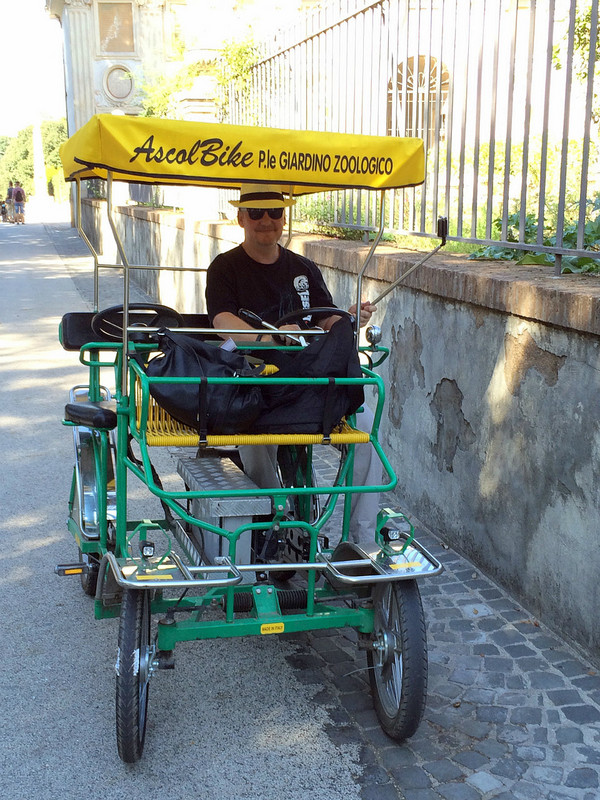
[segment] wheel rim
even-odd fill
[[[381,600],[375,631],[376,637],[374,644],[375,658],[375,675],[380,691],[380,698],[385,711],[391,716],[397,713],[401,701],[403,672],[402,644],[400,630],[399,609],[395,594],[390,587],[386,587]]]
[[[141,757],[143,749],[147,716],[150,677],[153,672],[153,660],[155,656],[155,643],[151,641],[151,603],[148,591],[129,589],[123,593],[119,634],[119,644],[116,668],[116,725],[117,741],[120,757],[127,763],[133,763]]]

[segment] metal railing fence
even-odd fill
[[[229,122],[298,129],[423,137],[426,151],[426,180],[420,188],[390,192],[386,207],[387,230],[400,234],[434,236],[439,214],[449,219],[449,240],[547,252],[560,259],[562,254],[600,256],[586,249],[586,225],[600,210],[589,205],[600,193],[600,154],[597,117],[600,92],[598,29],[599,0],[331,0],[262,47],[263,57],[248,77],[246,90],[229,97]],[[332,192],[299,201],[298,210],[304,218],[334,226],[367,230],[376,229],[379,212],[374,192]]]

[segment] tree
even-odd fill
[[[217,83],[220,89],[218,101],[220,108],[220,121],[227,121],[231,94],[236,98],[237,103],[243,102],[246,107],[251,100],[252,80],[251,68],[260,60],[260,49],[251,36],[239,41],[228,41],[221,52],[220,65],[220,70],[217,77]]]
[[[141,90],[143,94],[141,102],[144,112],[144,116],[177,119],[181,119],[181,112],[179,106],[181,92],[192,87],[195,78],[204,73],[210,73],[211,69],[205,62],[200,61],[182,66],[170,75],[162,73],[153,76],[146,80],[141,82]]]
[[[42,139],[47,183],[48,181],[48,193],[61,203],[69,198],[69,189],[64,179],[60,154],[60,146],[68,139],[66,119],[44,122],[41,127]]]
[[[21,182],[28,197],[33,194],[34,184],[33,139],[33,127],[30,126],[19,131],[16,137],[1,137],[0,142],[0,193],[4,193],[9,180],[17,180]],[[62,177],[62,170],[59,152],[60,145],[67,139],[66,120],[62,119],[55,121],[47,121],[42,123],[42,143],[46,168],[46,176],[49,187],[49,193],[62,200],[68,196],[68,190]]]
[[[0,136],[0,159],[2,158],[10,142],[10,137],[4,136]]]
[[[589,7],[583,11],[579,11],[575,21],[574,34],[574,61],[575,73],[582,82],[586,82],[588,78],[591,40],[591,20],[592,10],[590,1]],[[597,124],[600,120],[600,101],[598,89],[598,81],[600,61],[600,36],[597,30],[594,56],[593,60],[594,66],[594,95],[592,113],[592,118]]]
[[[590,50],[591,46],[592,0],[589,1],[577,10],[573,32],[574,36],[573,67],[574,74],[582,83],[586,83],[588,79],[590,58],[591,54]],[[592,110],[592,120],[596,123],[600,122],[600,98],[598,88],[600,77],[600,32],[596,34],[595,51],[593,55],[594,75],[594,88]],[[557,47],[553,55],[554,66],[558,69],[562,69],[561,48]],[[566,48],[566,39],[562,45]]]
[[[11,137],[0,162],[0,176],[2,191],[6,189],[9,180],[21,182],[28,197],[33,188],[33,128],[30,126],[18,132],[16,137]]]

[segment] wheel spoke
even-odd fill
[[[150,636],[151,609],[148,591],[127,589],[123,595],[119,633],[119,653],[116,686],[116,723],[119,754],[123,761],[130,763],[137,761],[142,756],[146,725],[151,664],[153,653]]]
[[[414,734],[422,717],[425,705],[427,662],[425,628],[423,611],[416,581],[408,580],[379,585],[373,589],[373,601],[375,616],[374,633],[375,637],[374,650],[368,654],[370,670],[370,679],[375,709],[385,732],[400,742]]]

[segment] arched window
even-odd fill
[[[436,134],[443,139],[445,135],[445,116],[450,80],[448,70],[441,64],[441,74],[438,73],[438,62],[435,58],[421,55],[417,57],[411,56],[397,67],[395,86],[393,78],[388,81],[387,110],[387,135],[420,137],[431,142]]]

